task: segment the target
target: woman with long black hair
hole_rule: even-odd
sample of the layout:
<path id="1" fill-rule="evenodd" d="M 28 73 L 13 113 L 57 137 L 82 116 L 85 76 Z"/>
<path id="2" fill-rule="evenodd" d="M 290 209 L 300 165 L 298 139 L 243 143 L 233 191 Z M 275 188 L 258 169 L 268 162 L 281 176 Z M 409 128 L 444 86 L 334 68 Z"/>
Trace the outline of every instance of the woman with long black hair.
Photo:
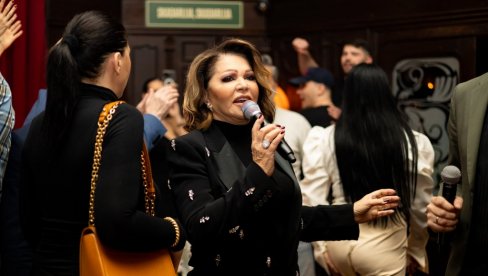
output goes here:
<path id="1" fill-rule="evenodd" d="M 426 136 L 411 129 L 404 116 L 398 108 L 392 94 L 386 74 L 379 66 L 368 64 L 360 64 L 353 69 L 346 80 L 342 110 L 342 114 L 336 124 L 327 128 L 315 127 L 310 131 L 304 146 L 304 156 L 303 165 L 305 177 L 301 183 L 305 204 L 314 206 L 321 204 L 343 204 L 353 202 L 374 190 L 382 188 L 391 188 L 396 190 L 402 200 L 397 213 L 391 216 L 379 218 L 371 222 L 360 224 L 360 235 L 357 241 L 318 242 L 314 244 L 317 259 L 332 273 L 337 272 L 343 275 L 405 275 L 406 271 L 416 269 L 427 270 L 427 256 L 425 248 L 428 240 L 427 221 L 425 213 L 427 205 L 432 195 L 434 153 L 432 145 Z"/>

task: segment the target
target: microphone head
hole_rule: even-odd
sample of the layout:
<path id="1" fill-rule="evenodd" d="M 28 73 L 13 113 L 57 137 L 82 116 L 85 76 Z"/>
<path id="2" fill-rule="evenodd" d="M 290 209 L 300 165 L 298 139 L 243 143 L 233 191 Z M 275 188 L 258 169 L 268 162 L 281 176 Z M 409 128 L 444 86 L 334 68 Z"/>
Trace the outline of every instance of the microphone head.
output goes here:
<path id="1" fill-rule="evenodd" d="M 246 119 L 250 120 L 251 118 L 259 116 L 261 113 L 262 115 L 260 108 L 258 104 L 250 100 L 246 100 L 248 101 L 245 101 L 241 108 L 242 112 L 243 112 Z"/>
<path id="2" fill-rule="evenodd" d="M 444 168 L 441 173 L 442 182 L 450 184 L 455 184 L 459 183 L 460 177 L 461 179 L 461 174 L 460 170 L 456 166 L 451 165 L 444 167 Z"/>

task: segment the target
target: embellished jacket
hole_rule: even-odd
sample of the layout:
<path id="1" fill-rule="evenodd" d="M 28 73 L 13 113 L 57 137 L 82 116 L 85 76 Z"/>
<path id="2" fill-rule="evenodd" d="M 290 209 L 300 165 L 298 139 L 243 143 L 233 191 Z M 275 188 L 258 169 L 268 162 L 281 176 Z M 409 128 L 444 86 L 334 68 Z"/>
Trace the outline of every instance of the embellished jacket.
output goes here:
<path id="1" fill-rule="evenodd" d="M 254 161 L 245 167 L 221 131 L 214 124 L 204 131 L 195 130 L 170 142 L 171 147 L 168 159 L 171 170 L 169 184 L 172 190 L 181 221 L 185 228 L 191 246 L 192 256 L 189 264 L 195 268 L 189 275 L 299 275 L 297 263 L 297 248 L 299 239 L 306 240 L 321 238 L 357 238 L 357 226 L 354 222 L 351 204 L 337 208 L 333 212 L 329 212 L 330 208 L 302 208 L 301 191 L 290 164 L 277 153 L 275 158 L 276 166 L 274 174 L 268 177 Z M 334 227 L 328 225 L 335 219 Z"/>

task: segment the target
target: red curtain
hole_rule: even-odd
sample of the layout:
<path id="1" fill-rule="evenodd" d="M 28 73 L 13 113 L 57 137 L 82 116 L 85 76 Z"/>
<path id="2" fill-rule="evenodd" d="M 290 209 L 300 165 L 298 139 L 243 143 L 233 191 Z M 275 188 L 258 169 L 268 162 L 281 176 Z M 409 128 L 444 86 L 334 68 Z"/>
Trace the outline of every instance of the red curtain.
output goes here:
<path id="1" fill-rule="evenodd" d="M 21 127 L 32 105 L 37 98 L 39 89 L 46 87 L 45 82 L 45 64 L 47 53 L 47 47 L 45 27 L 45 0 L 15 0 L 18 18 L 21 20 L 23 33 L 0 58 L 0 70 L 9 84 L 13 95 L 13 105 L 15 112 L 15 127 Z"/>

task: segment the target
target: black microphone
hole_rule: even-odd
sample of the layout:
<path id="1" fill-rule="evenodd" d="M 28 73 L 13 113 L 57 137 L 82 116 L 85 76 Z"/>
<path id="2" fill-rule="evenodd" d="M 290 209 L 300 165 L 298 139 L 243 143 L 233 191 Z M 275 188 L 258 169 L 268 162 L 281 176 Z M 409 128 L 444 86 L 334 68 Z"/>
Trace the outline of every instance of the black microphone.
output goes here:
<path id="1" fill-rule="evenodd" d="M 244 114 L 245 118 L 249 120 L 252 118 L 258 119 L 262 114 L 262 113 L 258 104 L 250 100 L 246 100 L 248 101 L 245 101 L 241 109 Z M 278 150 L 281 154 L 285 156 L 290 163 L 294 163 L 296 160 L 295 156 L 293 151 L 283 138 L 279 145 Z M 265 121 L 264 122 L 263 126 L 267 125 L 269 123 Z"/>
<path id="2" fill-rule="evenodd" d="M 457 183 L 458 185 L 460 178 L 461 180 L 461 173 L 459 169 L 455 166 L 450 165 L 445 167 L 444 168 L 441 173 L 441 178 L 443 183 L 442 186 L 442 196 L 448 201 L 452 204 L 453 204 L 456 195 L 457 189 Z"/>
<path id="3" fill-rule="evenodd" d="M 442 195 L 449 203 L 453 204 L 455 199 L 457 190 L 457 186 L 461 178 L 461 172 L 456 166 L 450 165 L 443 168 L 441 173 L 442 185 Z M 439 242 L 442 247 L 446 242 L 446 236 L 444 233 L 440 233 L 439 237 Z"/>

